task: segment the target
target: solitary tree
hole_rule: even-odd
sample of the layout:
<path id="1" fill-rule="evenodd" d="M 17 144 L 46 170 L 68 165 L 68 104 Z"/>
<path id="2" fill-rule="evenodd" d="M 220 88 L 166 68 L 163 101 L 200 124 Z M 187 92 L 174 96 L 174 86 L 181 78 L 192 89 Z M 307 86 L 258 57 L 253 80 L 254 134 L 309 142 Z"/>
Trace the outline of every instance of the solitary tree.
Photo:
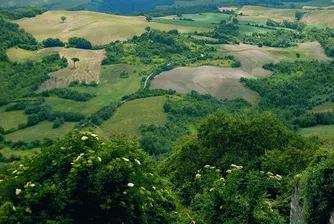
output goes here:
<path id="1" fill-rule="evenodd" d="M 74 69 L 77 61 L 78 62 L 81 60 L 78 58 L 74 58 L 70 59 L 74 62 Z"/>
<path id="2" fill-rule="evenodd" d="M 152 21 L 152 16 L 146 16 L 146 21 L 148 22 Z"/>
<path id="3" fill-rule="evenodd" d="M 61 19 L 63 23 L 64 23 L 67 18 L 64 16 L 62 16 Z"/>
<path id="4" fill-rule="evenodd" d="M 295 13 L 295 17 L 299 22 L 300 18 L 301 20 L 304 14 L 303 12 L 298 11 Z"/>
<path id="5" fill-rule="evenodd" d="M 144 29 L 148 32 L 151 30 L 151 27 L 148 26 Z"/>
<path id="6" fill-rule="evenodd" d="M 232 24 L 238 24 L 238 22 L 239 22 L 237 18 L 233 18 L 232 22 L 234 23 Z"/>

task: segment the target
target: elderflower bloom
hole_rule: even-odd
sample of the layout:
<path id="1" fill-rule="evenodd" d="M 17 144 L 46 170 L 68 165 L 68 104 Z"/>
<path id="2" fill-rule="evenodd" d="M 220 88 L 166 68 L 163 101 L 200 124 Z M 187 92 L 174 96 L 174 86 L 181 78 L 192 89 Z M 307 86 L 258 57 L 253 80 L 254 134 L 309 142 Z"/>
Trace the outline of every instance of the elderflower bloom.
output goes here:
<path id="1" fill-rule="evenodd" d="M 98 135 L 96 134 L 91 134 L 92 137 L 98 137 Z"/>
<path id="2" fill-rule="evenodd" d="M 197 173 L 195 177 L 197 179 L 199 179 L 201 176 L 202 175 Z"/>
<path id="3" fill-rule="evenodd" d="M 204 168 L 210 168 L 210 165 L 205 165 Z"/>
<path id="4" fill-rule="evenodd" d="M 20 189 L 16 189 L 15 194 L 18 195 L 20 194 L 22 190 Z"/>
<path id="5" fill-rule="evenodd" d="M 97 157 L 100 163 L 101 161 L 102 163 L 102 161 L 101 157 Z"/>
<path id="6" fill-rule="evenodd" d="M 81 140 L 84 141 L 88 139 L 88 137 L 86 136 L 82 136 Z"/>
<path id="7" fill-rule="evenodd" d="M 133 186 L 134 188 L 134 184 L 132 183 L 128 183 L 127 186 L 132 188 Z"/>
<path id="8" fill-rule="evenodd" d="M 127 162 L 131 161 L 130 160 L 126 158 L 122 157 L 123 160 Z"/>
<path id="9" fill-rule="evenodd" d="M 212 188 L 211 187 L 210 192 L 213 192 L 214 190 L 214 188 Z"/>
<path id="10" fill-rule="evenodd" d="M 30 184 L 30 187 L 35 187 L 37 185 L 34 184 Z"/>
<path id="11" fill-rule="evenodd" d="M 141 162 L 139 160 L 135 159 L 135 162 L 139 165 L 141 165 Z"/>
<path id="12" fill-rule="evenodd" d="M 228 173 L 232 173 L 232 170 L 227 170 L 226 172 Z"/>

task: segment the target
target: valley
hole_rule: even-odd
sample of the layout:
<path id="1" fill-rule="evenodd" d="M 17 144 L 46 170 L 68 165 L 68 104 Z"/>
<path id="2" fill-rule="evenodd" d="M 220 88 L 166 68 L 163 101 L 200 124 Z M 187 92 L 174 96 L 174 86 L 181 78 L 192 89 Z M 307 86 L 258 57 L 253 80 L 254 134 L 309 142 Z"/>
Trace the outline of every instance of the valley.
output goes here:
<path id="1" fill-rule="evenodd" d="M 198 0 L 119 1 L 107 0 L 56 0 L 42 1 L 0 0 L 0 89 L 0 223 L 140 223 L 165 224 L 195 223 L 199 224 L 232 223 L 250 223 L 283 224 L 297 222 L 308 224 L 325 223 L 332 217 L 334 177 L 334 9 L 331 0 L 316 0 L 297 2 L 257 0 L 252 1 Z"/>

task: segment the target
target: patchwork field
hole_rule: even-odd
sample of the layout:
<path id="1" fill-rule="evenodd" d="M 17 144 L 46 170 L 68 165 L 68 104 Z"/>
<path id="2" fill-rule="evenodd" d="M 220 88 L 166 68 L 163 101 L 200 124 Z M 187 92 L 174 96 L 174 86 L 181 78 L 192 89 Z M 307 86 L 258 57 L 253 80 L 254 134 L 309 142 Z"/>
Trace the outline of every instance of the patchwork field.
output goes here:
<path id="1" fill-rule="evenodd" d="M 14 150 L 9 148 L 5 148 L 0 150 L 0 153 L 2 153 L 4 157 L 8 158 L 12 156 L 13 154 L 14 156 L 27 157 L 32 156 L 35 152 L 39 152 L 41 150 L 39 149 L 22 150 Z"/>
<path id="2" fill-rule="evenodd" d="M 139 35 L 145 31 L 145 27 L 149 26 L 153 29 L 167 30 L 177 29 L 181 32 L 188 32 L 197 30 L 200 31 L 205 31 L 208 29 L 190 27 L 186 27 L 169 24 L 163 24 L 152 22 L 147 22 L 144 17 L 122 16 L 86 11 L 48 11 L 42 15 L 32 18 L 26 18 L 15 21 L 17 23 L 28 32 L 31 33 L 40 41 L 50 37 L 57 37 L 65 41 L 70 37 L 84 37 L 89 40 L 95 45 L 107 44 L 113 41 L 120 40 L 125 40 L 135 35 Z M 67 20 L 63 24 L 60 20 L 61 16 L 66 16 Z"/>
<path id="3" fill-rule="evenodd" d="M 6 130 L 12 129 L 13 128 L 17 128 L 19 124 L 28 122 L 27 121 L 27 117 L 24 113 L 23 111 L 17 111 L 5 112 L 5 106 L 1 107 L 0 108 L 0 126 L 1 126 Z"/>
<path id="4" fill-rule="evenodd" d="M 152 82 L 151 89 L 173 89 L 180 93 L 188 93 L 194 90 L 202 94 L 210 94 L 219 98 L 233 99 L 242 97 L 248 100 L 252 100 L 257 98 L 257 94 L 250 90 L 244 87 L 239 81 L 241 77 L 250 78 L 251 76 L 244 71 L 238 68 L 222 68 L 210 66 L 203 66 L 196 68 L 190 68 L 182 67 L 174 69 L 170 71 L 164 72 L 157 76 L 155 78 Z"/>
<path id="5" fill-rule="evenodd" d="M 221 45 L 218 49 L 218 54 L 221 49 L 225 54 L 227 50 L 229 55 L 233 55 L 235 58 L 241 62 L 241 68 L 252 76 L 257 77 L 265 76 L 271 74 L 271 72 L 263 69 L 262 66 L 267 63 L 276 63 L 282 60 L 329 60 L 318 42 L 310 42 L 308 43 L 302 43 L 297 47 L 284 48 L 260 47 L 253 45 L 242 44 L 238 45 Z M 300 53 L 300 58 L 297 58 L 296 53 Z"/>
<path id="6" fill-rule="evenodd" d="M 73 129 L 76 124 L 77 123 L 67 123 L 63 124 L 60 128 L 54 129 L 52 127 L 53 123 L 51 122 L 43 121 L 45 122 L 42 122 L 37 125 L 23 129 L 7 135 L 5 135 L 6 140 L 16 141 L 20 141 L 30 142 L 36 140 L 42 140 L 46 138 L 54 139 L 62 137 Z"/>
<path id="7" fill-rule="evenodd" d="M 73 87 L 72 89 L 74 90 L 96 94 L 96 97 L 91 99 L 87 102 L 81 102 L 70 100 L 63 99 L 56 97 L 52 97 L 46 98 L 47 104 L 51 106 L 54 110 L 58 111 L 62 111 L 73 112 L 79 111 L 84 114 L 89 114 L 95 112 L 100 108 L 114 101 L 120 101 L 123 96 L 131 94 L 135 92 L 140 88 L 140 84 L 142 77 L 138 75 L 139 72 L 144 71 L 150 68 L 149 66 L 141 66 L 135 67 L 128 65 L 121 64 L 117 65 L 113 65 L 103 66 L 100 77 L 100 84 L 96 87 Z M 129 75 L 129 78 L 120 78 L 120 74 L 124 71 L 127 71 Z"/>
<path id="8" fill-rule="evenodd" d="M 192 19 L 193 21 L 180 20 L 175 16 L 170 16 L 155 18 L 152 21 L 164 24 L 170 24 L 183 26 L 188 27 L 186 26 L 194 27 L 212 29 L 219 24 L 221 20 L 226 20 L 227 22 L 230 15 L 226 14 L 218 13 L 203 13 L 199 14 L 183 14 L 181 19 Z M 267 32 L 272 30 L 256 27 L 245 25 L 249 22 L 253 22 L 254 18 L 246 16 L 240 16 L 237 18 L 241 21 L 239 28 L 240 35 L 248 35 L 254 32 L 262 33 Z M 260 18 L 264 21 L 264 25 L 267 19 Z"/>
<path id="9" fill-rule="evenodd" d="M 167 118 L 163 110 L 163 106 L 166 100 L 167 99 L 163 96 L 159 97 L 154 97 L 134 100 L 126 103 L 119 108 L 118 108 L 112 118 L 102 124 L 101 128 L 105 134 L 111 135 L 115 132 L 124 132 L 130 135 L 139 136 L 140 134 L 139 129 L 142 124 L 152 124 L 161 125 L 165 123 Z"/>
<path id="10" fill-rule="evenodd" d="M 69 83 L 76 80 L 83 81 L 85 80 L 88 84 L 94 81 L 98 83 L 100 82 L 101 63 L 105 55 L 105 50 L 87 50 L 72 48 L 46 48 L 38 52 L 38 54 L 47 54 L 53 52 L 58 52 L 61 57 L 67 58 L 69 65 L 67 68 L 58 71 L 50 74 L 51 79 L 48 80 L 41 85 L 37 92 L 40 92 L 48 89 L 68 87 Z M 74 65 L 72 58 L 78 58 L 81 60 Z"/>
<path id="11" fill-rule="evenodd" d="M 305 14 L 301 21 L 311 27 L 314 26 L 320 28 L 325 28 L 327 27 L 334 28 L 334 10 L 312 10 Z"/>
<path id="12" fill-rule="evenodd" d="M 299 134 L 300 134 L 306 137 L 317 136 L 322 137 L 320 138 L 327 139 L 333 141 L 334 141 L 334 125 L 318 125 L 318 126 L 307 128 L 300 129 Z"/>

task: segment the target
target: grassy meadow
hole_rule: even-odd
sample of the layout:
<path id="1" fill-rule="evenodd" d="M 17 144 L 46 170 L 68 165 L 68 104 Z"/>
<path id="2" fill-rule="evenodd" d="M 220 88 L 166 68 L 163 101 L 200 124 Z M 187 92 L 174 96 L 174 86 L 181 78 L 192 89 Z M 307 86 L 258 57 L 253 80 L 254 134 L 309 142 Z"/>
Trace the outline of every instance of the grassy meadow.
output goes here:
<path id="1" fill-rule="evenodd" d="M 129 134 L 129 135 L 140 136 L 140 131 L 139 129 L 142 124 L 150 124 L 163 125 L 166 121 L 166 115 L 163 110 L 163 106 L 166 100 L 165 96 L 161 96 L 157 97 L 153 97 L 133 100 L 126 103 L 117 109 L 113 117 L 102 124 L 101 128 L 108 136 L 115 132 L 123 132 Z"/>
<path id="2" fill-rule="evenodd" d="M 52 128 L 53 123 L 51 122 L 44 121 L 34 126 L 23 129 L 7 135 L 5 135 L 6 140 L 17 141 L 23 140 L 26 142 L 30 142 L 36 140 L 42 140 L 45 138 L 55 139 L 63 137 L 65 134 L 69 133 L 73 129 L 76 124 L 77 123 L 70 123 L 66 122 L 60 127 L 56 129 Z"/>
<path id="3" fill-rule="evenodd" d="M 13 128 L 17 128 L 19 124 L 28 122 L 27 121 L 27 117 L 24 113 L 24 111 L 17 111 L 5 112 L 5 110 L 6 106 L 2 106 L 1 108 L 0 106 L 0 126 L 1 126 L 6 130 L 12 129 Z"/>
<path id="4" fill-rule="evenodd" d="M 334 125 L 319 125 L 317 126 L 308 128 L 304 128 L 299 130 L 299 134 L 300 134 L 306 137 L 317 136 L 321 138 L 330 140 L 334 142 Z"/>
<path id="5" fill-rule="evenodd" d="M 72 87 L 73 90 L 84 92 L 93 93 L 97 96 L 86 102 L 81 102 L 53 97 L 46 98 L 46 103 L 52 107 L 55 111 L 59 111 L 74 112 L 79 111 L 84 114 L 89 114 L 95 112 L 100 108 L 114 101 L 120 101 L 123 96 L 131 94 L 136 92 L 140 88 L 140 84 L 142 77 L 138 75 L 140 71 L 145 71 L 150 68 L 150 66 L 132 67 L 134 66 L 123 64 L 116 65 L 103 66 L 100 76 L 100 84 L 96 87 Z M 127 71 L 129 75 L 129 78 L 120 78 L 120 74 L 124 71 Z"/>

